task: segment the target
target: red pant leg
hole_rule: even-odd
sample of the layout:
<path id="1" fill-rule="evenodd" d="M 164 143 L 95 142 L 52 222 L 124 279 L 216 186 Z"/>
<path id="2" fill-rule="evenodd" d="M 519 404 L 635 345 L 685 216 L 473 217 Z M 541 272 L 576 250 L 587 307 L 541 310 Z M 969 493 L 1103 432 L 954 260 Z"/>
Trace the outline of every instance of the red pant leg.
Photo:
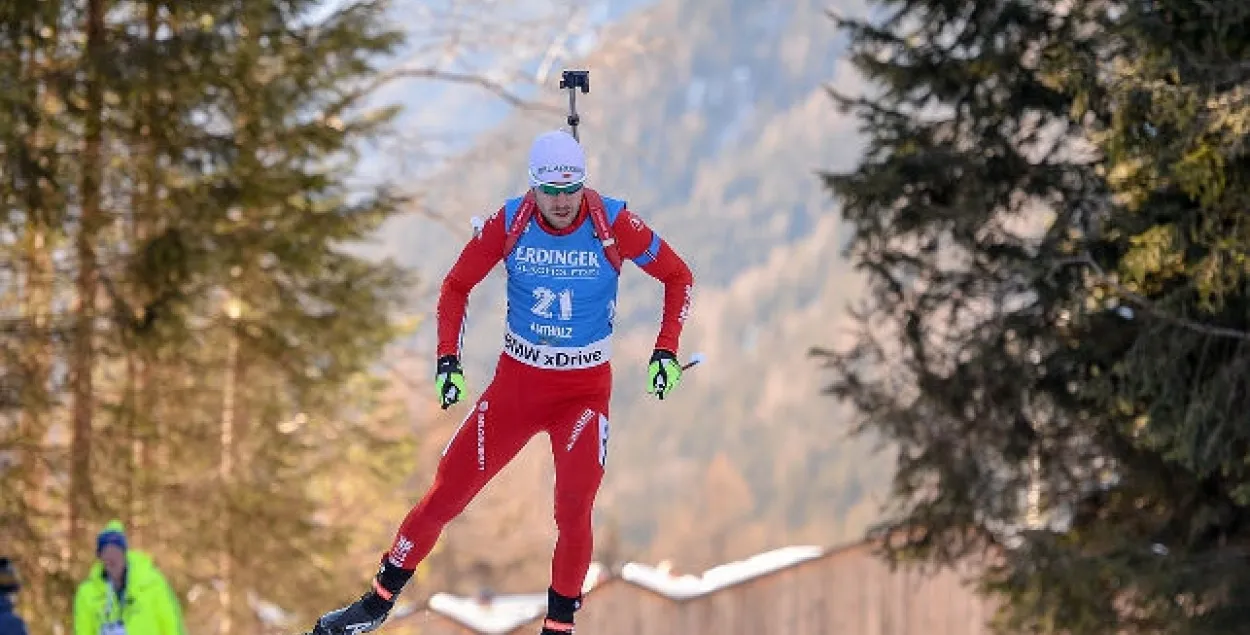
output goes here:
<path id="1" fill-rule="evenodd" d="M 593 554 L 593 505 L 604 474 L 609 430 L 608 420 L 611 383 L 611 373 L 604 367 L 603 372 L 587 373 L 585 385 L 579 390 L 568 391 L 578 397 L 564 402 L 555 409 L 556 416 L 548 429 L 555 468 L 554 515 L 558 533 L 552 564 L 552 589 L 567 597 L 579 597 Z"/>
<path id="2" fill-rule="evenodd" d="M 402 568 L 412 570 L 428 555 L 445 526 L 461 513 L 482 488 L 500 471 L 541 428 L 525 398 L 524 377 L 502 362 L 496 369 L 495 377 L 453 435 L 440 460 L 433 483 L 419 503 L 407 514 L 398 531 L 388 555 L 391 563 Z"/>

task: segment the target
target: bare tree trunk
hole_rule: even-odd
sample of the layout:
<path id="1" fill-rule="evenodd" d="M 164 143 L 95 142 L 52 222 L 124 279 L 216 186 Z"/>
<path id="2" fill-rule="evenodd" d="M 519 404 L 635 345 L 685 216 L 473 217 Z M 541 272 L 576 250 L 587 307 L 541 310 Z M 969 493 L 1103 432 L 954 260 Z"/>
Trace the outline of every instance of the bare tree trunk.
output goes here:
<path id="1" fill-rule="evenodd" d="M 127 364 L 127 385 L 130 390 L 128 402 L 131 427 L 131 461 L 130 488 L 134 497 L 132 525 L 136 532 L 151 539 L 152 544 L 159 544 L 152 532 L 159 516 L 159 491 L 152 485 L 156 482 L 152 448 L 161 441 L 160 435 L 153 435 L 154 405 L 151 377 L 152 356 L 137 338 L 126 348 Z M 154 92 L 158 85 L 157 78 L 159 59 L 148 55 L 146 92 L 142 98 L 144 106 L 135 127 L 137 145 L 141 150 L 141 170 L 136 180 L 127 240 L 136 251 L 147 238 L 148 226 L 153 216 L 158 187 L 156 147 L 153 138 L 153 129 L 157 125 Z M 145 24 L 148 45 L 154 46 L 159 25 L 159 3 L 147 2 Z M 146 299 L 135 293 L 133 307 Z"/>
<path id="2" fill-rule="evenodd" d="M 53 269 L 47 230 L 41 218 L 27 223 L 24 250 L 26 274 L 23 284 L 23 322 L 29 332 L 25 334 L 21 358 L 25 380 L 21 396 L 20 437 L 24 448 L 21 453 L 22 491 L 22 504 L 29 534 L 22 536 L 5 536 L 0 543 L 12 540 L 11 544 L 35 544 L 48 538 L 41 529 L 52 514 L 47 487 L 47 437 L 51 405 L 48 385 L 53 353 L 50 339 Z M 42 566 L 25 567 L 23 575 L 27 577 L 26 593 L 31 606 L 45 606 L 47 577 Z M 38 550 L 29 550 L 27 555 L 32 561 Z M 40 209 L 28 209 L 28 213 L 40 215 Z"/>
<path id="3" fill-rule="evenodd" d="M 105 0 L 88 0 L 87 23 L 87 66 L 85 142 L 82 155 L 81 218 L 76 243 L 79 269 L 77 279 L 77 313 L 71 358 L 71 376 L 73 400 L 69 508 L 69 540 L 74 549 L 85 543 L 84 520 L 94 502 L 91 490 L 91 457 L 94 398 L 92 375 L 94 367 L 94 327 L 97 281 L 94 241 L 101 214 L 103 160 L 102 155 L 103 101 L 102 78 L 97 69 L 104 51 L 104 30 Z"/>
<path id="4" fill-rule="evenodd" d="M 60 572 L 50 561 L 63 545 L 64 507 L 57 502 L 57 488 L 49 462 L 56 459 L 48 432 L 57 416 L 57 399 L 53 392 L 53 369 L 58 365 L 54 316 L 57 281 L 54 258 L 60 200 L 57 184 L 57 160 L 50 149 L 56 145 L 55 128 L 45 119 L 55 117 L 37 106 L 46 98 L 64 99 L 47 79 L 48 68 L 58 63 L 54 44 L 33 38 L 17 52 L 21 65 L 20 85 L 12 88 L 26 93 L 13 103 L 13 114 L 25 124 L 22 138 L 10 150 L 4 176 L 20 199 L 24 220 L 18 257 L 18 299 L 21 318 L 17 355 L 21 384 L 17 430 L 21 445 L 17 457 L 19 466 L 12 489 L 22 522 L 5 525 L 0 533 L 0 549 L 10 548 L 23 564 L 24 589 L 18 597 L 19 611 L 44 610 L 53 615 L 64 611 L 69 603 L 58 593 Z M 37 21 L 24 25 L 30 34 L 42 28 L 43 24 Z M 35 622 L 31 632 L 47 632 L 43 625 Z M 54 617 L 49 623 L 66 623 Z"/>
<path id="5" fill-rule="evenodd" d="M 185 380 L 181 369 L 160 366 L 156 354 L 150 354 L 145 357 L 141 372 L 140 381 L 141 408 L 148 414 L 148 440 L 143 449 L 143 470 L 152 479 L 146 509 L 150 522 L 147 528 L 146 538 L 156 544 L 164 544 L 167 539 L 169 529 L 161 520 L 166 517 L 169 500 L 168 483 L 176 479 L 172 469 L 171 451 L 175 441 L 171 437 L 170 426 L 166 418 L 168 398 L 162 398 L 156 380 L 158 368 L 162 380 L 171 384 L 179 384 Z"/>
<path id="6" fill-rule="evenodd" d="M 219 552 L 220 604 L 219 634 L 230 635 L 233 624 L 234 597 L 233 588 L 235 583 L 232 568 L 232 543 L 233 515 L 231 507 L 231 486 L 234 467 L 235 427 L 239 341 L 237 330 L 237 321 L 240 316 L 241 306 L 233 296 L 228 302 L 226 310 L 230 319 L 229 327 L 220 432 L 221 454 L 219 466 L 219 476 L 222 500 L 221 520 L 222 524 L 222 545 Z"/>

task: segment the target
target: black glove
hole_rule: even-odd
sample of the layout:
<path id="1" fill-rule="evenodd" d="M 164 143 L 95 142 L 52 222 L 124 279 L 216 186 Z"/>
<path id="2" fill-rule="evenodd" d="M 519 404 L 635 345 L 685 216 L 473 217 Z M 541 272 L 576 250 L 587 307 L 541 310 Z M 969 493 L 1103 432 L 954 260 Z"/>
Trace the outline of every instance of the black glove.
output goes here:
<path id="1" fill-rule="evenodd" d="M 443 410 L 459 401 L 465 390 L 465 381 L 461 365 L 457 355 L 448 355 L 439 358 L 436 365 L 435 386 Z"/>

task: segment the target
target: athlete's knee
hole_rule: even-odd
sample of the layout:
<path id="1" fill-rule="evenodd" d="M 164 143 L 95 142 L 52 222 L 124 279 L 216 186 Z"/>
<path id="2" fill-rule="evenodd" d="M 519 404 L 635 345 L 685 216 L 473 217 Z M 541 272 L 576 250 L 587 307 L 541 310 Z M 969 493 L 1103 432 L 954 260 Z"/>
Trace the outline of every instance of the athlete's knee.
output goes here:
<path id="1" fill-rule="evenodd" d="M 554 496 L 554 515 L 557 528 L 562 531 L 567 530 L 577 531 L 590 528 L 594 504 L 603 474 L 602 469 L 596 464 L 593 469 L 584 469 L 572 474 L 567 466 L 564 474 L 557 474 L 557 484 Z"/>
<path id="2" fill-rule="evenodd" d="M 449 475 L 440 470 L 437 474 L 434 481 L 414 511 L 422 515 L 426 521 L 441 527 L 462 513 L 479 488 L 473 478 L 458 478 L 454 475 Z"/>
<path id="3" fill-rule="evenodd" d="M 594 501 L 594 491 L 586 491 L 556 493 L 554 504 L 554 517 L 558 531 L 573 531 L 586 530 L 591 527 Z"/>

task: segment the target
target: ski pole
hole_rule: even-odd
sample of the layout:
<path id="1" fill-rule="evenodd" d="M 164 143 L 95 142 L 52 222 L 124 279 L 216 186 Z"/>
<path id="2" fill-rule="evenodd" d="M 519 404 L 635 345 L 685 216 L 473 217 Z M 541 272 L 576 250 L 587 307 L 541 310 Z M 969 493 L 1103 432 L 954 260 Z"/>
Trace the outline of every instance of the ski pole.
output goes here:
<path id="1" fill-rule="evenodd" d="M 696 352 L 691 356 L 690 360 L 681 367 L 683 371 L 687 370 L 699 364 L 704 361 L 705 358 L 702 352 Z"/>

